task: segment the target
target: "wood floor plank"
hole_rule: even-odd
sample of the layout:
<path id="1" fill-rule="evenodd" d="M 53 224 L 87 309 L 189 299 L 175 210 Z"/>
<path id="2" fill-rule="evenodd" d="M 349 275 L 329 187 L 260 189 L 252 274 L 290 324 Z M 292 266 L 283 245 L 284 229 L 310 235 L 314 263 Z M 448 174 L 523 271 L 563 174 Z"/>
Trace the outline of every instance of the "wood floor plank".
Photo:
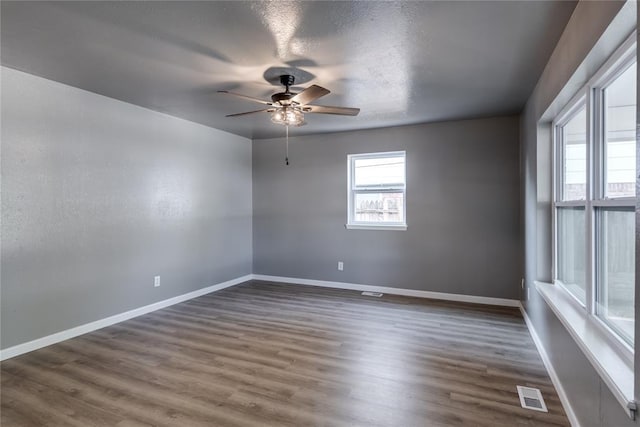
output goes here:
<path id="1" fill-rule="evenodd" d="M 2 362 L 0 369 L 0 423 L 4 426 L 106 426 L 129 427 L 152 426 L 422 426 L 444 427 L 451 426 L 570 426 L 518 309 L 385 295 L 381 298 L 362 297 L 358 292 L 267 282 L 253 281 L 176 305 Z M 515 385 L 537 386 L 542 391 L 550 413 L 521 409 Z"/>

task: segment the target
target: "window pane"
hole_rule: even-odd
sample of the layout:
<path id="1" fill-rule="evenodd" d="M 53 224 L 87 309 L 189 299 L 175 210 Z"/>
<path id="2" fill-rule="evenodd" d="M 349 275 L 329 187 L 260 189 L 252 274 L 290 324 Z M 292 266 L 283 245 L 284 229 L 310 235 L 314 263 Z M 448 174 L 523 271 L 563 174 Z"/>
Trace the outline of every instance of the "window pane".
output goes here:
<path id="1" fill-rule="evenodd" d="M 404 223 L 404 218 L 403 210 L 404 204 L 404 193 L 355 193 L 355 222 L 400 223 Z"/>
<path id="2" fill-rule="evenodd" d="M 606 140 L 605 153 L 605 196 L 612 198 L 619 197 L 635 197 L 636 147 L 635 135 L 636 131 L 636 64 L 634 63 L 605 89 L 605 136 Z"/>
<path id="3" fill-rule="evenodd" d="M 597 257 L 598 261 L 597 268 L 598 273 L 596 297 L 597 305 L 597 314 L 613 329 L 617 332 L 627 341 L 633 344 L 634 330 L 635 242 L 634 236 L 635 232 L 635 210 L 631 208 L 603 208 L 598 210 L 597 220 L 598 224 Z"/>
<path id="4" fill-rule="evenodd" d="M 563 183 L 562 196 L 563 200 L 581 200 L 586 199 L 586 109 L 583 107 L 579 112 L 575 114 L 569 122 L 562 127 L 563 167 Z"/>
<path id="5" fill-rule="evenodd" d="M 584 304 L 586 301 L 586 271 L 585 264 L 586 260 L 585 215 L 585 211 L 584 207 L 557 208 L 557 245 L 558 249 L 557 260 L 558 264 L 557 268 L 558 274 L 558 278 L 575 297 Z"/>
<path id="6" fill-rule="evenodd" d="M 404 156 L 392 157 L 370 158 L 355 159 L 354 166 L 354 186 L 377 186 L 404 185 L 405 179 L 405 160 Z"/>

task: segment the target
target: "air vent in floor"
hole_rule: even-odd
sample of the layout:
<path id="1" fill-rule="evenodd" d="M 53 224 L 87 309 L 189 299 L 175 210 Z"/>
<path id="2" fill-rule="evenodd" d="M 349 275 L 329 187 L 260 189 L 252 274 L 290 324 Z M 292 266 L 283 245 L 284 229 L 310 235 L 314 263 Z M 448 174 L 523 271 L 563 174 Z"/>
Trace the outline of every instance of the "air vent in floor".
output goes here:
<path id="1" fill-rule="evenodd" d="M 521 386 L 517 386 L 519 396 L 521 405 L 523 408 L 528 409 L 544 412 L 548 412 L 546 405 L 539 389 L 528 387 Z"/>
<path id="2" fill-rule="evenodd" d="M 375 292 L 364 291 L 360 294 L 364 296 L 378 297 L 382 297 L 383 295 L 383 293 Z"/>

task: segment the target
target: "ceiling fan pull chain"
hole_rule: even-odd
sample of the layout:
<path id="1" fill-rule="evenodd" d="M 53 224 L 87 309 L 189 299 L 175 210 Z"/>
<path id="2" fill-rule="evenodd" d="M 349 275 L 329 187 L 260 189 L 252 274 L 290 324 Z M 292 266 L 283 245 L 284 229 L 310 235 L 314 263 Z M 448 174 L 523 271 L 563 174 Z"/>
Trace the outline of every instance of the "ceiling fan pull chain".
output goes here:
<path id="1" fill-rule="evenodd" d="M 289 134 L 289 126 L 285 126 L 286 130 L 286 152 L 285 161 L 286 165 L 289 165 L 288 152 Z"/>

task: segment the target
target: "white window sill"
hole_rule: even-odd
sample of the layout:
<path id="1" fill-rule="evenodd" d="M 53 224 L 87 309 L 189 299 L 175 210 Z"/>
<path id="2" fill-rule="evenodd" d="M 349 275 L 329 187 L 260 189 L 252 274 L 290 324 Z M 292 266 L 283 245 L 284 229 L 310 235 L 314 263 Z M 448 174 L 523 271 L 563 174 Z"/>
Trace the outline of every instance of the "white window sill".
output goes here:
<path id="1" fill-rule="evenodd" d="M 363 230 L 390 230 L 403 231 L 407 230 L 407 224 L 386 224 L 382 225 L 366 224 L 346 224 L 345 227 L 346 229 Z"/>
<path id="2" fill-rule="evenodd" d="M 577 304 L 568 293 L 561 286 L 548 283 L 535 282 L 537 290 L 567 330 L 618 401 L 625 409 L 630 417 L 634 417 L 635 406 L 633 392 L 634 385 L 633 356 L 631 352 L 621 351 L 619 347 L 611 341 L 616 338 L 608 336 L 604 329 L 595 324 L 598 320 L 590 317 L 584 309 Z"/>

